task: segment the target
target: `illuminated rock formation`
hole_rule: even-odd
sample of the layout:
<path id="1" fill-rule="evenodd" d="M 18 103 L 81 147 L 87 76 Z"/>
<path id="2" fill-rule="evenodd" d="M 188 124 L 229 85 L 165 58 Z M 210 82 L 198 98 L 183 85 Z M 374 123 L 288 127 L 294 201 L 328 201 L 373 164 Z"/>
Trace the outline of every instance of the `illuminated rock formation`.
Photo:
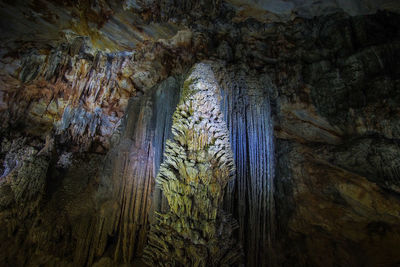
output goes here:
<path id="1" fill-rule="evenodd" d="M 192 70 L 185 82 L 180 102 L 174 114 L 172 127 L 173 139 L 167 141 L 165 151 L 165 158 L 155 182 L 161 187 L 170 207 L 170 211 L 164 214 L 158 214 L 156 223 L 152 225 L 149 235 L 148 245 L 144 253 L 145 262 L 152 266 L 229 266 L 239 262 L 240 256 L 240 246 L 232 237 L 232 231 L 237 227 L 237 223 L 221 210 L 221 206 L 226 185 L 234 173 L 234 163 L 230 146 L 228 132 L 219 107 L 220 91 L 210 66 L 205 63 L 198 63 Z"/>
<path id="2" fill-rule="evenodd" d="M 0 266 L 85 267 L 142 266 L 143 249 L 147 244 L 149 229 L 159 211 L 161 223 L 154 224 L 150 238 L 154 245 L 166 242 L 165 225 L 172 224 L 175 235 L 165 261 L 159 261 L 163 256 L 163 247 L 146 250 L 147 263 L 171 264 L 170 256 L 190 266 L 197 259 L 204 260 L 190 245 L 207 235 L 219 245 L 229 245 L 233 225 L 224 224 L 219 204 L 222 193 L 216 186 L 204 187 L 190 198 L 191 191 L 178 196 L 170 193 L 180 187 L 192 190 L 189 180 L 205 159 L 201 153 L 191 163 L 184 147 L 188 178 L 175 171 L 176 180 L 163 182 L 158 189 L 154 183 L 166 150 L 170 155 L 178 153 L 182 147 L 172 134 L 172 115 L 177 107 L 184 78 L 194 64 L 207 60 L 213 71 L 203 64 L 196 66 L 197 80 L 187 81 L 185 88 L 213 82 L 212 71 L 222 92 L 219 101 L 227 128 L 235 166 L 235 176 L 226 184 L 222 208 L 237 220 L 239 228 L 235 234 L 243 248 L 243 263 L 245 267 L 304 266 L 397 266 L 400 261 L 400 178 L 400 33 L 400 1 L 396 0 L 284 0 L 122 0 L 7 0 L 0 3 Z M 207 141 L 202 129 L 187 140 L 189 145 L 199 148 Z M 212 234 L 216 229 L 203 224 L 216 213 L 215 223 L 228 232 L 224 235 Z M 199 243 L 196 248 L 211 252 L 214 261 L 220 261 L 217 251 Z M 173 170 L 175 162 L 168 158 L 162 170 Z M 176 250 L 183 236 L 189 236 L 184 250 Z M 178 121 L 190 124 L 184 112 Z M 219 195 L 207 201 L 210 190 Z M 176 218 L 193 218 L 188 228 L 182 228 L 189 220 Z M 178 139 L 183 136 L 175 126 Z M 205 104 L 197 112 L 208 110 Z"/>
<path id="3" fill-rule="evenodd" d="M 215 66 L 217 79 L 223 88 L 221 105 L 230 134 L 231 145 L 234 156 L 236 168 L 235 179 L 229 183 L 224 199 L 224 208 L 230 213 L 235 214 L 239 224 L 239 236 L 241 243 L 246 245 L 243 249 L 246 256 L 245 266 L 273 266 L 274 258 L 276 254 L 273 249 L 276 243 L 276 230 L 274 192 L 275 188 L 274 181 L 274 135 L 269 95 L 273 86 L 268 76 L 260 76 L 253 73 L 247 75 L 239 68 L 223 68 Z M 249 203 L 249 205 L 242 205 L 238 203 Z"/>

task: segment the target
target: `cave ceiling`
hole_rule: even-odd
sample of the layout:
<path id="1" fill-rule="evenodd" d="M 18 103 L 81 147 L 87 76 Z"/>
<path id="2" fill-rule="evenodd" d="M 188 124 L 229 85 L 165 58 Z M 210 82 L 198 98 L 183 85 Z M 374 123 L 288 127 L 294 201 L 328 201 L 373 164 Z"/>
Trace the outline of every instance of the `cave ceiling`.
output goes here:
<path id="1" fill-rule="evenodd" d="M 170 38 L 179 30 L 194 24 L 197 17 L 201 22 L 201 17 L 210 15 L 209 10 L 231 9 L 234 14 L 229 13 L 226 17 L 219 17 L 213 22 L 224 21 L 242 21 L 251 18 L 264 22 L 275 22 L 292 20 L 297 17 L 310 18 L 342 11 L 352 16 L 375 13 L 378 9 L 394 12 L 400 12 L 400 2 L 393 0 L 377 0 L 373 1 L 363 0 L 329 0 L 325 1 L 307 0 L 267 0 L 190 1 L 196 4 L 188 4 L 183 1 L 160 0 L 156 1 L 134 0 L 117 1 L 113 0 L 56 1 L 38 0 L 18 0 L 16 1 L 1 1 L 0 6 L 0 18 L 2 47 L 3 54 L 5 49 L 33 45 L 44 48 L 56 45 L 63 40 L 73 38 L 77 36 L 86 36 L 90 38 L 94 48 L 103 50 L 107 52 L 129 50 L 135 47 L 139 42 Z"/>

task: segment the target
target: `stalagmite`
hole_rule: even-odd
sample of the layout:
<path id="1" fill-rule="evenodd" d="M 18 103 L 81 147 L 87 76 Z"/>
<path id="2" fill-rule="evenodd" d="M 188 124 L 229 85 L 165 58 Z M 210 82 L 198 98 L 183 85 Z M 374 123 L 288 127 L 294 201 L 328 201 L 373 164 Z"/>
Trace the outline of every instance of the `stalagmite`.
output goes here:
<path id="1" fill-rule="evenodd" d="M 161 165 L 156 181 L 161 188 L 168 201 L 170 211 L 166 213 L 159 213 L 157 217 L 158 221 L 152 225 L 143 257 L 149 266 L 229 266 L 240 263 L 241 247 L 232 237 L 233 230 L 237 227 L 237 223 L 227 214 L 221 210 L 221 206 L 225 187 L 234 174 L 234 161 L 230 146 L 228 132 L 219 107 L 220 92 L 210 65 L 206 63 L 198 63 L 193 69 L 185 82 L 180 102 L 174 114 L 172 127 L 173 139 L 167 141 L 164 155 L 166 160 Z"/>

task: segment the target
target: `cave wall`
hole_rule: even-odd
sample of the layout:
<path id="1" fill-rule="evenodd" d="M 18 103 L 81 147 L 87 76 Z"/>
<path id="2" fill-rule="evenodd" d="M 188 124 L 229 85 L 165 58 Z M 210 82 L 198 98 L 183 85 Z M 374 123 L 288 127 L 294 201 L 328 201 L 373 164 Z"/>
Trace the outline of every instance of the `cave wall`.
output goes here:
<path id="1" fill-rule="evenodd" d="M 112 265 L 116 262 L 131 262 L 141 254 L 146 241 L 146 236 L 150 215 L 156 210 L 166 210 L 166 205 L 159 189 L 154 189 L 154 179 L 161 162 L 165 141 L 171 135 L 172 115 L 178 102 L 182 83 L 180 77 L 170 77 L 158 85 L 150 89 L 151 93 L 139 98 L 132 98 L 117 129 L 110 138 L 111 148 L 107 154 L 65 152 L 59 156 L 57 149 L 46 150 L 40 149 L 43 144 L 38 140 L 27 140 L 22 137 L 13 142 L 3 139 L 2 147 L 10 162 L 23 162 L 16 166 L 10 166 L 10 173 L 5 173 L 2 188 L 5 193 L 2 197 L 2 217 L 4 240 L 11 236 L 15 236 L 11 243 L 4 242 L 1 256 L 4 264 L 18 266 L 35 266 L 43 264 L 50 266 L 73 266 Z"/>
<path id="2" fill-rule="evenodd" d="M 275 127 L 277 164 L 276 187 L 276 206 L 278 226 L 285 253 L 286 260 L 309 266 L 395 266 L 400 261 L 395 250 L 399 239 L 399 219 L 396 210 L 399 203 L 398 194 L 397 158 L 398 144 L 397 131 L 398 105 L 397 101 L 399 64 L 391 60 L 398 54 L 398 16 L 388 13 L 380 13 L 375 15 L 351 18 L 333 16 L 314 20 L 303 34 L 304 41 L 300 60 L 287 64 L 279 64 L 280 73 L 275 76 L 277 89 Z M 286 39 L 294 41 L 296 33 Z"/>

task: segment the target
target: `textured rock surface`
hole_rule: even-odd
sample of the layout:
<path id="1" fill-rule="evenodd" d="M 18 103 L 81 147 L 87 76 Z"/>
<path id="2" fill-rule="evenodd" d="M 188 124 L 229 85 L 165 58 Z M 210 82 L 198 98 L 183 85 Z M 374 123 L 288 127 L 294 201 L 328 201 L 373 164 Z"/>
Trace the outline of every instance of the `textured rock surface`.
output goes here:
<path id="1" fill-rule="evenodd" d="M 40 265 L 57 266 L 71 266 L 73 249 L 77 242 L 81 238 L 82 232 L 78 230 L 82 223 L 95 214 L 95 206 L 91 193 L 96 184 L 99 166 L 99 157 L 95 155 L 77 155 L 69 156 L 69 161 L 61 160 L 70 167 L 60 166 L 53 161 L 57 159 L 57 147 L 43 144 L 40 140 L 29 138 L 19 138 L 11 142 L 3 137 L 2 142 L 2 153 L 5 157 L 7 162 L 5 170 L 1 179 L 2 205 L 0 213 L 1 219 L 1 236 L 2 240 L 0 257 L 3 266 L 36 266 Z"/>
<path id="2" fill-rule="evenodd" d="M 173 59 L 177 62 L 175 70 L 172 63 L 168 59 L 174 50 L 186 49 L 186 45 L 190 45 L 192 37 L 190 31 L 181 31 L 176 34 L 180 41 L 162 39 L 159 43 L 149 43 L 142 48 L 138 48 L 133 52 L 107 53 L 95 50 L 87 44 L 86 38 L 78 37 L 68 43 L 64 44 L 42 54 L 35 50 L 12 63 L 20 65 L 17 78 L 12 77 L 13 73 L 3 73 L 2 80 L 4 85 L 1 89 L 3 110 L 2 117 L 2 127 L 24 127 L 28 133 L 35 135 L 41 135 L 54 129 L 64 139 L 77 145 L 81 151 L 93 150 L 101 152 L 109 148 L 108 139 L 118 126 L 130 97 L 140 95 L 169 75 L 182 71 L 182 65 L 189 64 L 193 57 L 185 52 L 181 51 L 180 57 Z"/>
<path id="3" fill-rule="evenodd" d="M 267 265 L 272 266 L 274 262 L 274 254 L 273 249 L 275 241 L 275 230 L 274 181 L 274 158 L 273 129 L 269 96 L 269 92 L 273 87 L 267 76 L 260 75 L 254 72 L 249 73 L 238 67 L 226 68 L 216 65 L 215 70 L 223 89 L 222 106 L 230 133 L 230 139 L 236 165 L 236 179 L 229 184 L 225 197 L 225 205 L 228 210 L 237 216 L 239 223 L 239 236 L 242 244 L 247 244 L 244 248 L 246 256 L 246 266 L 260 266 Z M 242 203 L 249 203 L 247 206 Z"/>
<path id="4" fill-rule="evenodd" d="M 268 2 L 218 1 L 164 1 L 52 1 L 3 1 L 0 5 L 0 116 L 1 120 L 0 185 L 0 262 L 8 266 L 115 266 L 129 264 L 140 266 L 140 259 L 154 211 L 168 213 L 167 201 L 160 190 L 154 187 L 154 179 L 163 160 L 165 141 L 171 138 L 172 114 L 178 102 L 184 74 L 193 64 L 204 59 L 211 60 L 216 80 L 222 90 L 221 110 L 227 123 L 236 169 L 236 178 L 228 184 L 223 204 L 239 223 L 238 238 L 243 245 L 245 266 L 397 266 L 400 262 L 397 249 L 400 244 L 399 191 L 399 90 L 400 16 L 386 11 L 352 17 L 348 14 L 373 13 L 377 9 L 396 11 L 399 2 L 371 1 L 369 6 L 362 5 L 362 1 L 272 1 Z"/>
<path id="5" fill-rule="evenodd" d="M 229 0 L 229 2 L 239 9 L 241 14 L 252 17 L 256 17 L 260 19 L 267 19 L 284 20 L 296 16 L 304 17 L 308 18 L 340 12 L 344 12 L 351 15 L 358 15 L 374 13 L 378 10 L 386 10 L 394 12 L 399 12 L 400 10 L 396 1 L 390 0 L 375 1 L 357 0 L 340 0 L 336 1 L 330 0 L 321 1 L 311 0 L 290 0 L 286 1 L 282 0 Z"/>
<path id="6" fill-rule="evenodd" d="M 148 236 L 149 240 L 143 257 L 148 266 L 230 266 L 240 264 L 241 247 L 233 238 L 232 234 L 238 223 L 221 210 L 225 187 L 233 175 L 235 167 L 229 140 L 228 131 L 219 108 L 220 90 L 210 65 L 206 63 L 199 63 L 194 66 L 184 83 L 180 101 L 174 114 L 172 127 L 173 139 L 167 140 L 165 150 L 165 159 L 160 168 L 156 181 L 167 199 L 170 210 L 166 213 L 157 213 L 157 221 L 153 224 Z"/>
<path id="7" fill-rule="evenodd" d="M 319 19 L 302 28 L 303 45 L 299 45 L 295 34 L 286 40 L 298 44 L 294 49 L 298 57 L 289 63 L 279 63 L 280 72 L 275 75 L 277 91 L 275 111 L 276 115 L 275 124 L 277 164 L 276 187 L 276 207 L 278 227 L 277 231 L 283 247 L 276 246 L 280 251 L 285 251 L 278 262 L 286 262 L 285 266 L 290 266 L 294 263 L 305 266 L 395 266 L 400 261 L 393 248 L 399 245 L 399 213 L 394 211 L 399 203 L 396 153 L 398 153 L 397 122 L 398 115 L 397 89 L 399 65 L 392 60 L 398 52 L 398 17 L 386 12 L 371 16 L 351 18 L 336 15 Z M 304 34 L 314 32 L 319 29 L 315 37 L 307 39 Z"/>
<path id="8" fill-rule="evenodd" d="M 89 262 L 93 262 L 95 258 L 109 254 L 113 262 L 124 262 L 128 263 L 142 254 L 143 248 L 146 242 L 146 237 L 149 220 L 149 210 L 161 210 L 163 206 L 163 200 L 154 188 L 154 178 L 156 174 L 156 166 L 160 164 L 165 141 L 169 134 L 172 122 L 172 114 L 178 101 L 181 83 L 179 79 L 171 77 L 152 90 L 152 94 L 145 96 L 130 103 L 119 131 L 113 135 L 112 139 L 115 144 L 106 157 L 106 166 L 96 195 L 100 210 L 96 223 L 92 224 L 93 229 L 84 240 L 96 240 L 94 244 L 86 241 L 78 251 L 87 251 L 85 257 L 89 257 Z M 152 204 L 152 194 L 153 190 L 154 200 Z"/>

